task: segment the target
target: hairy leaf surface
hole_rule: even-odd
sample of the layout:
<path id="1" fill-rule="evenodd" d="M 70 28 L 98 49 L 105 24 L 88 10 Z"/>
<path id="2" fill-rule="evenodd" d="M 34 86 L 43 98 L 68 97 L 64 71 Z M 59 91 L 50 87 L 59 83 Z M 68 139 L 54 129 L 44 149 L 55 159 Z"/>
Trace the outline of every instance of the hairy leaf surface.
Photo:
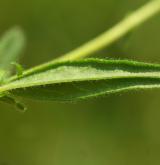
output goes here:
<path id="1" fill-rule="evenodd" d="M 0 92 L 2 93 L 7 91 L 13 95 L 38 99 L 47 100 L 66 101 L 70 101 L 79 100 L 106 94 L 136 89 L 160 88 L 160 65 L 154 64 L 148 64 L 144 63 L 125 60 L 113 60 L 91 59 L 88 59 L 71 62 L 62 62 L 56 63 L 45 68 L 44 67 L 38 70 L 34 70 L 24 72 L 23 76 L 19 78 L 18 76 L 12 79 L 9 83 L 4 85 L 0 87 Z"/>

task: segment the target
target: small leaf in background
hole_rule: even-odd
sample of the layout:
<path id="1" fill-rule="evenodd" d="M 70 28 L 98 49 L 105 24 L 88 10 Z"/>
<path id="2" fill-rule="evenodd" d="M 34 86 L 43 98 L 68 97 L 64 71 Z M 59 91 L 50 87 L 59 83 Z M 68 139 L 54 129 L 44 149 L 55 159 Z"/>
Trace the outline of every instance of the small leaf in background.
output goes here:
<path id="1" fill-rule="evenodd" d="M 23 50 L 25 45 L 26 39 L 22 31 L 19 27 L 15 27 L 5 33 L 0 40 L 0 69 L 2 69 L 6 71 L 6 69 L 9 73 L 11 68 L 12 67 L 11 62 L 17 61 Z"/>
<path id="2" fill-rule="evenodd" d="M 3 83 L 5 75 L 5 71 L 4 70 L 0 70 L 0 85 Z"/>
<path id="3" fill-rule="evenodd" d="M 16 72 L 18 77 L 20 78 L 23 74 L 24 68 L 19 64 L 15 62 L 10 63 L 16 67 Z"/>
<path id="4" fill-rule="evenodd" d="M 5 94 L 0 95 L 0 101 L 11 105 L 15 106 L 16 110 L 18 110 L 20 112 L 25 112 L 27 109 L 28 108 L 15 97 L 9 93 L 7 93 Z"/>
<path id="5" fill-rule="evenodd" d="M 27 97 L 37 99 L 45 100 L 66 101 L 73 101 L 90 98 L 107 94 L 125 91 L 132 90 L 144 89 L 153 88 L 160 88 L 160 65 L 156 64 L 148 64 L 144 63 L 125 60 L 113 60 L 91 59 L 82 60 L 69 62 L 62 62 L 56 63 L 46 68 L 42 68 L 39 71 L 32 69 L 32 71 L 26 71 L 21 78 L 18 77 L 11 80 L 14 80 L 7 84 L 0 87 L 0 92 L 8 92 L 15 96 Z"/>

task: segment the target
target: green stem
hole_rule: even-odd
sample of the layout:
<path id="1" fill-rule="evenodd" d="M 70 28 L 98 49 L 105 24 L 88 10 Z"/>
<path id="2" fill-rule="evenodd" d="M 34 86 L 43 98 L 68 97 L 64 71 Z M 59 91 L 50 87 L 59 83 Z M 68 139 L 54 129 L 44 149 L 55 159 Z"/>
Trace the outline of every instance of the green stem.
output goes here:
<path id="1" fill-rule="evenodd" d="M 24 75 L 28 75 L 33 73 L 34 72 L 42 70 L 50 66 L 56 62 L 61 61 L 75 60 L 78 59 L 90 56 L 92 54 L 95 52 L 100 50 L 110 45 L 122 37 L 130 31 L 134 29 L 136 27 L 140 25 L 159 12 L 160 12 L 160 0 L 152 0 L 134 12 L 119 23 L 109 30 L 105 32 L 96 38 L 92 40 L 78 48 L 68 53 L 61 57 L 44 64 L 35 67 L 28 70 L 29 71 L 24 72 Z M 15 78 L 16 77 L 12 77 L 11 80 L 14 80 Z"/>
<path id="2" fill-rule="evenodd" d="M 78 48 L 63 56 L 58 59 L 61 60 L 73 60 L 81 58 L 87 57 L 95 52 L 96 52 L 110 45 L 122 37 L 130 31 L 134 29 L 136 27 L 140 25 L 145 21 L 149 19 L 149 18 L 153 16 L 160 11 L 160 0 L 152 0 L 152 1 L 148 3 L 127 17 L 119 23 L 109 30 L 105 32 L 96 38 L 92 40 Z"/>

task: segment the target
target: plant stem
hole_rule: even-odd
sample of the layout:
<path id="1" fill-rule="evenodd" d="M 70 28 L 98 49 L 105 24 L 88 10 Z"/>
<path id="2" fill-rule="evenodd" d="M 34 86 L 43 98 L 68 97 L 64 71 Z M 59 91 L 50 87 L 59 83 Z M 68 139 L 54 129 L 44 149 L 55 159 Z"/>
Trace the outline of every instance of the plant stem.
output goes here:
<path id="1" fill-rule="evenodd" d="M 95 52 L 96 52 L 110 45 L 132 30 L 136 27 L 140 25 L 145 21 L 149 19 L 149 18 L 153 16 L 160 11 L 160 0 L 152 0 L 152 1 L 148 3 L 127 17 L 119 23 L 109 30 L 105 32 L 96 38 L 92 40 L 78 48 L 63 56 L 57 59 L 60 60 L 73 60 L 81 58 L 87 57 Z"/>
<path id="2" fill-rule="evenodd" d="M 100 50 L 110 45 L 122 37 L 130 31 L 134 29 L 136 27 L 140 25 L 159 12 L 160 12 L 160 0 L 152 0 L 134 12 L 119 23 L 109 30 L 105 32 L 96 38 L 92 40 L 78 48 L 68 53 L 61 57 L 48 62 L 38 66 L 32 68 L 24 72 L 24 75 L 29 75 L 37 71 L 37 72 L 42 70 L 45 68 L 49 67 L 57 62 L 61 61 L 65 61 L 74 60 L 90 56 L 92 54 L 95 52 Z M 16 79 L 16 77 L 13 77 L 10 79 L 11 81 Z"/>

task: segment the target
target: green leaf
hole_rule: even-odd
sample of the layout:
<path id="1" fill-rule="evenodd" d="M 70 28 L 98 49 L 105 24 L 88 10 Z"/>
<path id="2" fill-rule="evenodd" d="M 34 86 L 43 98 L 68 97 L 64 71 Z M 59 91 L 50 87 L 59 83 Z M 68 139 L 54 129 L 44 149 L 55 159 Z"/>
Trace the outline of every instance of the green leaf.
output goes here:
<path id="1" fill-rule="evenodd" d="M 17 76 L 20 78 L 23 74 L 24 68 L 19 64 L 15 62 L 10 63 L 16 67 Z"/>
<path id="2" fill-rule="evenodd" d="M 144 63 L 125 60 L 112 60 L 90 59 L 71 62 L 59 62 L 45 68 L 45 67 L 38 70 L 30 70 L 25 72 L 21 78 L 17 77 L 12 78 L 9 83 L 0 87 L 0 92 L 2 93 L 7 91 L 13 95 L 18 96 L 31 98 L 44 100 L 67 101 L 71 101 L 85 99 L 89 98 L 123 91 L 156 88 L 160 88 L 160 65 L 156 64 L 148 64 Z"/>
<path id="3" fill-rule="evenodd" d="M 4 70 L 0 70 L 0 85 L 3 83 L 5 75 L 5 71 Z"/>
<path id="4" fill-rule="evenodd" d="M 17 61 L 22 52 L 25 45 L 25 41 L 26 41 L 25 37 L 21 29 L 17 27 L 14 28 L 6 32 L 2 37 L 0 41 L 0 69 L 6 70 L 9 71 L 12 67 L 11 62 Z"/>
<path id="5" fill-rule="evenodd" d="M 0 95 L 0 101 L 11 105 L 14 105 L 16 109 L 20 112 L 25 112 L 27 109 L 28 108 L 15 97 L 9 93 L 7 93 L 3 95 Z"/>

